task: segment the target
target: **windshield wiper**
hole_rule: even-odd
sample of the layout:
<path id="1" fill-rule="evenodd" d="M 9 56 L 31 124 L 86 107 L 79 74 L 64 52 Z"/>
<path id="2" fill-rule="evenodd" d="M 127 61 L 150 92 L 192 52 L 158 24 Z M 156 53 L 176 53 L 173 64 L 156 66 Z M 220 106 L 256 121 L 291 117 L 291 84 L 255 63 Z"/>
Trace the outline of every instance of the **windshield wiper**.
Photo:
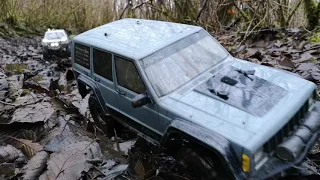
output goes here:
<path id="1" fill-rule="evenodd" d="M 255 71 L 256 70 L 249 70 L 245 71 L 240 69 L 235 69 L 235 71 L 236 71 L 241 74 L 242 74 L 246 77 L 250 79 L 252 81 L 254 80 L 248 75 L 254 75 Z"/>

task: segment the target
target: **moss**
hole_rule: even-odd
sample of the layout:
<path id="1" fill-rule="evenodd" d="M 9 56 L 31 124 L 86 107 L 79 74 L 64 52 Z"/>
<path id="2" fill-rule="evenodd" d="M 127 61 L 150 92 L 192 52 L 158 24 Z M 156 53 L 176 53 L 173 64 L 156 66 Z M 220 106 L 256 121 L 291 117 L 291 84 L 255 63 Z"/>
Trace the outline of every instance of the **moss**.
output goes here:
<path id="1" fill-rule="evenodd" d="M 35 76 L 30 79 L 34 82 L 38 82 L 43 80 L 43 76 L 39 75 L 37 75 Z"/>
<path id="2" fill-rule="evenodd" d="M 77 35 L 73 34 L 69 36 L 70 41 L 71 40 Z"/>
<path id="3" fill-rule="evenodd" d="M 308 23 L 309 29 L 311 29 L 311 30 L 315 28 L 319 25 L 320 6 L 320 3 L 317 3 L 313 0 L 304 0 L 305 10 L 306 15 Z"/>
<path id="4" fill-rule="evenodd" d="M 23 73 L 25 69 L 26 70 L 30 69 L 29 68 L 28 65 L 20 63 L 21 64 L 6 64 L 6 71 L 9 72 Z"/>
<path id="5" fill-rule="evenodd" d="M 313 44 L 320 43 L 320 32 L 315 33 L 312 37 L 311 35 L 311 38 L 309 40 L 311 44 Z"/>
<path id="6" fill-rule="evenodd" d="M 317 58 L 313 57 L 311 60 L 312 63 L 317 63 Z"/>

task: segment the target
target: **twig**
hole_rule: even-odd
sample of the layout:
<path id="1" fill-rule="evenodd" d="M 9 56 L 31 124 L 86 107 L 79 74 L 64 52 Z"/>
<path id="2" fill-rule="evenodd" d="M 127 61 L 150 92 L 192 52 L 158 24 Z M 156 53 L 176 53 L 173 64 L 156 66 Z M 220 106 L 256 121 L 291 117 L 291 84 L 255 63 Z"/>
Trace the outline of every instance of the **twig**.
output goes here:
<path id="1" fill-rule="evenodd" d="M 120 146 L 118 140 L 116 129 L 114 128 L 115 137 L 115 141 L 118 151 L 122 151 L 120 149 Z"/>
<path id="2" fill-rule="evenodd" d="M 246 15 L 238 6 L 235 2 L 235 0 L 233 2 L 233 3 L 236 8 L 240 13 L 241 15 L 245 20 L 245 21 L 249 21 L 249 19 Z"/>
<path id="3" fill-rule="evenodd" d="M 106 177 L 108 177 L 108 174 L 104 173 L 101 169 L 95 166 L 93 166 L 93 168 L 100 172 L 102 174 Z"/>
<path id="4" fill-rule="evenodd" d="M 243 39 L 240 43 L 241 45 L 245 39 L 246 41 L 246 38 L 251 34 L 248 34 L 249 29 L 250 29 L 252 24 L 255 19 L 257 12 L 256 10 L 251 21 L 250 22 L 250 23 L 246 31 L 246 33 Z M 257 8 L 258 10 L 261 4 L 261 0 Z"/>
<path id="5" fill-rule="evenodd" d="M 8 103 L 0 100 L 0 103 L 7 105 L 13 106 L 16 107 L 25 106 L 35 104 L 39 102 L 44 100 L 45 98 L 41 99 L 40 99 L 34 102 L 32 102 L 24 104 L 18 104 Z"/>
<path id="6" fill-rule="evenodd" d="M 131 9 L 133 9 L 140 8 L 141 6 L 149 2 L 151 0 L 147 0 L 143 2 L 142 2 Z"/>

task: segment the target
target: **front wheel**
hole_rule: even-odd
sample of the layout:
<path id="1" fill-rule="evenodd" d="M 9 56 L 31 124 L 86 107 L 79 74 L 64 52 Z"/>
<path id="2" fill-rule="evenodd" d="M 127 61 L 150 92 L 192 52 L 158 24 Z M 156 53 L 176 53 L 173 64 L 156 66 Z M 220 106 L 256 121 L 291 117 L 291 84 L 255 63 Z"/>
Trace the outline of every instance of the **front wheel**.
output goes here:
<path id="1" fill-rule="evenodd" d="M 49 51 L 48 50 L 44 48 L 43 51 L 43 59 L 46 60 L 49 58 Z"/>
<path id="2" fill-rule="evenodd" d="M 182 147 L 179 151 L 177 155 L 177 161 L 180 166 L 181 166 L 180 171 L 180 175 L 182 172 L 182 174 L 186 173 L 190 176 L 192 176 L 191 179 L 204 180 L 216 180 L 221 179 L 218 175 L 212 157 L 211 158 L 209 154 L 207 154 L 203 151 L 199 150 L 199 148 L 193 149 L 186 147 Z"/>
<path id="3" fill-rule="evenodd" d="M 69 44 L 66 48 L 67 57 L 71 57 L 71 46 Z"/>
<path id="4" fill-rule="evenodd" d="M 106 135 L 110 137 L 113 136 L 114 132 L 114 120 L 109 116 L 105 115 L 105 114 L 97 98 L 93 95 L 91 95 L 89 99 L 89 108 L 94 121 L 97 127 L 103 131 Z"/>

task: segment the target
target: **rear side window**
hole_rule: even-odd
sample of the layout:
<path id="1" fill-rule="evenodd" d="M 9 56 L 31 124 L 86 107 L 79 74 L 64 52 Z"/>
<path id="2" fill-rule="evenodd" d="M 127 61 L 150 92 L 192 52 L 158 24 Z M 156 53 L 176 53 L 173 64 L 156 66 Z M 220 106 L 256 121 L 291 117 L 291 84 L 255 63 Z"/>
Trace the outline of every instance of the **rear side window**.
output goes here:
<path id="1" fill-rule="evenodd" d="M 74 59 L 75 63 L 76 63 L 88 69 L 90 69 L 90 47 L 76 43 L 74 45 Z"/>
<path id="2" fill-rule="evenodd" d="M 112 74 L 112 54 L 105 52 L 102 51 L 97 49 L 93 49 L 93 60 L 94 72 L 99 75 L 111 81 L 113 81 Z"/>
<path id="3" fill-rule="evenodd" d="M 144 94 L 146 91 L 146 89 L 135 66 L 133 62 L 122 58 L 120 57 L 115 56 L 116 71 L 117 77 L 117 81 L 118 85 L 119 85 L 130 90 L 139 94 Z"/>

